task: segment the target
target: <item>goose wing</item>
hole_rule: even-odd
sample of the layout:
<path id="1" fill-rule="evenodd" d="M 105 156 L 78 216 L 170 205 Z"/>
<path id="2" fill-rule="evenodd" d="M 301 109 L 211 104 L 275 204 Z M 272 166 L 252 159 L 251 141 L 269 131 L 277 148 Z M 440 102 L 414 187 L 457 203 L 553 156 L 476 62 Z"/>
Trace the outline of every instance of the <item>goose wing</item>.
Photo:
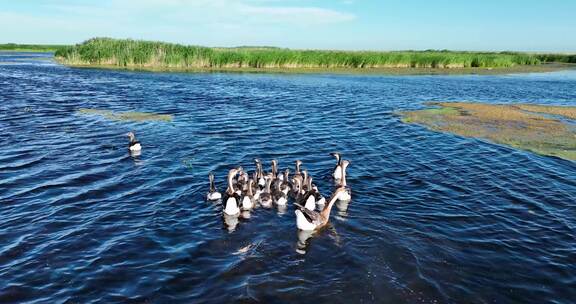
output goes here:
<path id="1" fill-rule="evenodd" d="M 303 207 L 303 206 L 297 203 L 295 203 L 295 204 L 303 214 L 307 220 L 311 223 L 319 223 L 320 221 L 320 215 L 318 212 L 314 211 L 312 211 Z"/>

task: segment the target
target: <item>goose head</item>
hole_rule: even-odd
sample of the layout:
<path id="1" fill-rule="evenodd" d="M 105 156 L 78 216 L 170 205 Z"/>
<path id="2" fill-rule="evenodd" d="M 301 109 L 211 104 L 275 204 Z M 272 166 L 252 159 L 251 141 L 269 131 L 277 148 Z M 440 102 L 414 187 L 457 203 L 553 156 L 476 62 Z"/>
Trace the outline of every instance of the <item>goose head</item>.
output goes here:
<path id="1" fill-rule="evenodd" d="M 341 154 L 338 152 L 333 152 L 329 154 L 334 157 L 335 157 L 337 161 L 337 165 L 340 165 L 341 163 Z"/>
<path id="2" fill-rule="evenodd" d="M 295 161 L 296 170 L 295 174 L 300 174 L 300 168 L 302 164 L 302 161 L 298 160 Z"/>
<path id="3" fill-rule="evenodd" d="M 229 195 L 233 195 L 234 193 L 233 180 L 236 175 L 236 174 L 240 171 L 236 168 L 229 170 L 228 177 L 228 183 L 227 194 Z"/>
<path id="4" fill-rule="evenodd" d="M 276 159 L 274 159 L 271 161 L 272 165 L 272 173 L 274 178 L 275 178 L 277 174 L 277 170 L 278 162 Z"/>
<path id="5" fill-rule="evenodd" d="M 128 137 L 130 141 L 130 143 L 131 143 L 136 141 L 136 137 L 134 133 L 134 132 L 131 131 L 127 133 L 126 136 L 128 136 Z"/>

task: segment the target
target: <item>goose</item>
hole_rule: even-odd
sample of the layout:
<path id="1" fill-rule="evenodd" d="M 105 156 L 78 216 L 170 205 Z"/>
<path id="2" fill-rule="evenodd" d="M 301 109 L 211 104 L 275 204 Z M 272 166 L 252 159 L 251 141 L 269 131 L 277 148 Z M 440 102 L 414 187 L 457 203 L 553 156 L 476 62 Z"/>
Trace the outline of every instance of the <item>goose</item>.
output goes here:
<path id="1" fill-rule="evenodd" d="M 293 178 L 297 177 L 298 176 L 302 177 L 301 171 L 300 171 L 302 163 L 302 161 L 298 160 L 296 160 L 295 163 L 295 172 Z"/>
<path id="2" fill-rule="evenodd" d="M 234 176 L 238 173 L 238 169 L 230 169 L 228 176 L 228 186 L 226 191 L 227 199 L 226 199 L 223 211 L 226 215 L 236 215 L 240 213 L 240 209 L 239 207 L 240 201 L 240 197 L 234 189 L 233 182 Z"/>
<path id="3" fill-rule="evenodd" d="M 291 180 L 292 188 L 292 196 L 297 197 L 298 195 L 298 191 L 299 191 L 302 189 L 298 187 L 298 183 L 297 181 L 298 177 L 303 183 L 302 174 L 300 170 L 302 163 L 300 160 L 296 160 L 295 165 L 295 171 L 293 175 Z M 301 188 L 301 183 L 300 185 Z"/>
<path id="4" fill-rule="evenodd" d="M 272 169 L 272 177 L 275 181 L 277 177 L 277 169 L 278 163 L 276 159 L 274 159 L 271 161 Z"/>
<path id="5" fill-rule="evenodd" d="M 266 180 L 265 182 L 265 180 L 263 172 L 262 165 L 261 161 L 258 159 L 254 159 L 254 161 L 256 166 L 257 176 L 257 180 L 256 178 L 257 183 L 260 188 L 260 189 L 264 188 Z"/>
<path id="6" fill-rule="evenodd" d="M 342 176 L 340 188 L 341 188 L 345 191 L 342 191 L 338 198 L 339 200 L 346 201 L 351 200 L 351 191 L 350 187 L 347 186 L 346 175 L 346 170 L 351 161 L 346 160 L 342 160 L 341 171 Z"/>
<path id="7" fill-rule="evenodd" d="M 304 191 L 302 189 L 302 185 L 303 181 L 302 180 L 302 176 L 294 176 L 293 179 L 293 191 L 294 197 L 296 202 L 301 202 L 303 198 Z"/>
<path id="8" fill-rule="evenodd" d="M 250 178 L 247 183 L 248 189 L 247 188 L 247 193 L 243 196 L 242 201 L 242 210 L 251 210 L 253 207 L 254 206 L 253 201 L 254 197 L 252 188 L 253 186 L 253 182 Z"/>
<path id="9" fill-rule="evenodd" d="M 240 197 L 242 196 L 242 192 L 243 186 L 242 176 L 244 172 L 242 167 L 241 166 L 236 168 L 237 172 L 238 178 L 233 179 L 233 185 L 235 185 L 235 192 L 239 198 Z"/>
<path id="10" fill-rule="evenodd" d="M 129 145 L 128 147 L 131 152 L 136 152 L 141 151 L 141 146 L 140 142 L 136 139 L 134 132 L 131 131 L 126 134 L 129 138 Z"/>
<path id="11" fill-rule="evenodd" d="M 288 198 L 287 193 L 288 195 L 288 189 L 287 185 L 283 182 L 280 182 L 274 191 L 276 204 L 280 206 L 284 206 L 287 204 Z M 284 189 L 282 188 L 284 185 Z M 286 173 L 287 172 L 283 173 L 286 174 Z"/>
<path id="12" fill-rule="evenodd" d="M 259 201 L 260 196 L 262 192 L 262 191 L 259 187 L 256 182 L 257 178 L 257 174 L 255 171 L 253 174 L 252 185 L 252 187 L 255 189 L 253 197 L 255 201 Z"/>
<path id="13" fill-rule="evenodd" d="M 309 210 L 315 210 L 316 204 L 316 200 L 314 191 L 312 189 L 312 185 L 311 187 L 312 181 L 312 177 L 308 177 L 306 181 L 307 187 L 308 189 L 304 195 L 303 199 L 304 203 L 304 207 Z"/>
<path id="14" fill-rule="evenodd" d="M 211 172 L 209 173 L 210 189 L 207 195 L 207 200 L 212 201 L 218 200 L 222 198 L 222 196 L 220 192 L 218 192 L 215 186 L 214 181 L 214 174 Z"/>
<path id="15" fill-rule="evenodd" d="M 335 181 L 339 181 L 342 177 L 341 168 L 341 154 L 337 152 L 334 152 L 330 154 L 334 157 L 335 157 L 337 162 L 332 175 Z"/>
<path id="16" fill-rule="evenodd" d="M 335 190 L 330 199 L 329 202 L 320 212 L 312 211 L 302 207 L 296 210 L 295 209 L 296 218 L 296 222 L 298 229 L 306 231 L 316 230 L 323 227 L 328 223 L 331 210 L 334 204 L 338 199 L 338 198 L 345 189 L 341 187 Z"/>
<path id="17" fill-rule="evenodd" d="M 305 191 L 309 191 L 310 189 L 308 187 L 308 176 L 309 178 L 308 172 L 309 171 L 305 170 L 303 172 L 303 179 L 302 189 Z"/>
<path id="18" fill-rule="evenodd" d="M 260 195 L 260 204 L 263 206 L 267 208 L 271 206 L 272 204 L 271 184 L 272 181 L 271 176 L 267 176 L 265 184 L 265 187 L 263 191 Z"/>
<path id="19" fill-rule="evenodd" d="M 279 189 L 282 192 L 287 195 L 289 193 L 290 187 L 289 182 L 288 184 L 289 171 L 290 173 L 289 169 L 286 169 L 283 175 L 280 175 L 284 177 L 283 178 L 280 184 Z"/>
<path id="20" fill-rule="evenodd" d="M 309 175 L 307 185 L 308 183 L 308 189 L 309 189 L 304 196 L 305 196 L 305 208 L 311 210 L 315 210 L 316 205 L 320 206 L 318 207 L 323 207 L 326 201 L 325 199 L 319 191 L 317 187 L 312 183 L 313 178 Z"/>
<path id="21" fill-rule="evenodd" d="M 273 192 L 277 190 L 278 190 L 279 186 L 280 180 L 278 177 L 278 163 L 275 159 L 271 161 L 272 169 L 271 167 L 272 173 L 272 190 Z"/>
<path id="22" fill-rule="evenodd" d="M 238 189 L 241 189 L 242 193 L 247 192 L 248 188 L 249 175 L 246 172 L 242 171 L 241 170 L 238 180 Z"/>
<path id="23" fill-rule="evenodd" d="M 310 186 L 312 190 L 311 190 L 315 199 L 315 203 L 319 206 L 323 206 L 325 204 L 326 200 L 322 194 L 321 194 L 316 185 L 312 183 L 312 178 L 310 177 Z"/>

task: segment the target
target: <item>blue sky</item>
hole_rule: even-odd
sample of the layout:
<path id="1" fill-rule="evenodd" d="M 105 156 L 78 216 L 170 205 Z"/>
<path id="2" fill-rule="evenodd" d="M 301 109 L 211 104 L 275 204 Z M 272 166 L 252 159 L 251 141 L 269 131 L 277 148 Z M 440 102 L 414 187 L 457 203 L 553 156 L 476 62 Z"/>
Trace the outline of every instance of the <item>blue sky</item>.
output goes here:
<path id="1" fill-rule="evenodd" d="M 576 0 L 535 1 L 531 0 L 379 0 L 129 0 L 27 0 L 27 1 L 0 1 L 0 43 L 77 43 L 92 37 L 111 37 L 158 40 L 209 46 L 265 45 L 294 48 L 396 50 L 411 49 L 504 50 L 576 52 Z"/>

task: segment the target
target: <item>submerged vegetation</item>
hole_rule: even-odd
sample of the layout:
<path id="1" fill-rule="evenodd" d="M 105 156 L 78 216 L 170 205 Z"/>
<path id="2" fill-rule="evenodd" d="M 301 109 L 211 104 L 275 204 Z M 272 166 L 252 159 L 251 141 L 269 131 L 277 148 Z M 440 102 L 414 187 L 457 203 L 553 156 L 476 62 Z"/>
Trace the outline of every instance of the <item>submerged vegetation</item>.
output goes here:
<path id="1" fill-rule="evenodd" d="M 0 44 L 0 51 L 8 51 L 31 52 L 55 52 L 58 50 L 68 46 L 62 45 L 52 45 L 30 44 L 20 44 L 9 43 L 5 44 Z"/>
<path id="2" fill-rule="evenodd" d="M 78 110 L 78 114 L 93 115 L 99 115 L 111 120 L 134 121 L 162 121 L 169 122 L 173 119 L 172 115 L 168 114 L 161 114 L 141 112 L 115 112 L 107 110 L 91 109 L 82 108 Z"/>
<path id="3" fill-rule="evenodd" d="M 99 66 L 145 68 L 188 69 L 241 68 L 280 68 L 284 69 L 305 68 L 327 68 L 331 69 L 346 68 L 366 69 L 377 68 L 501 68 L 525 65 L 536 65 L 542 62 L 536 55 L 506 52 L 500 53 L 477 52 L 427 51 L 395 51 L 391 52 L 357 51 L 297 50 L 263 47 L 215 48 L 196 46 L 187 46 L 169 43 L 125 39 L 95 38 L 76 45 L 57 50 L 55 56 L 62 63 L 75 66 Z"/>
<path id="4" fill-rule="evenodd" d="M 510 105 L 453 102 L 432 103 L 440 108 L 435 108 L 401 113 L 403 122 L 422 124 L 434 130 L 443 131 L 469 137 L 484 138 L 499 143 L 545 155 L 555 156 L 567 159 L 576 160 L 576 107 L 550 106 L 530 105 L 526 104 Z"/>

